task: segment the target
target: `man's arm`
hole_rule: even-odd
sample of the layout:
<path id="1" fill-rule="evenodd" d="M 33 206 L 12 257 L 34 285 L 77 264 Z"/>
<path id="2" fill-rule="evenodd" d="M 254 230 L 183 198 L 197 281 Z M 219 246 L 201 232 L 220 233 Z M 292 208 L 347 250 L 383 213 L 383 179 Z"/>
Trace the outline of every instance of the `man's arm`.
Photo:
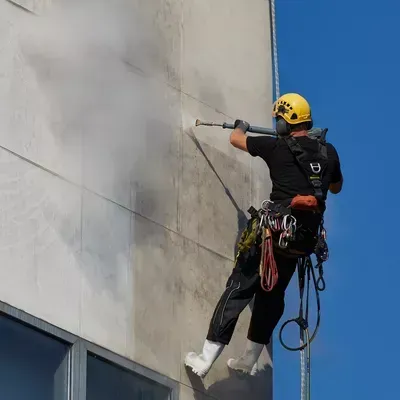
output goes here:
<path id="1" fill-rule="evenodd" d="M 230 136 L 230 142 L 234 147 L 246 152 L 248 152 L 247 145 L 247 137 L 245 133 L 249 129 L 249 125 L 246 121 L 236 120 L 234 126 L 235 127 Z"/>
<path id="2" fill-rule="evenodd" d="M 343 185 L 343 178 L 339 156 L 336 149 L 333 145 L 329 143 L 328 146 L 329 149 L 328 156 L 333 158 L 334 164 L 334 169 L 332 177 L 332 182 L 330 183 L 329 190 L 332 194 L 337 194 L 341 192 Z"/>
<path id="3" fill-rule="evenodd" d="M 276 139 L 262 135 L 263 136 L 247 136 L 246 133 L 249 127 L 248 123 L 240 120 L 236 120 L 234 125 L 234 129 L 231 134 L 230 138 L 230 142 L 234 147 L 239 149 L 248 153 L 253 157 L 260 157 L 268 164 L 274 150 L 276 142 Z"/>
<path id="4" fill-rule="evenodd" d="M 245 133 L 239 128 L 235 128 L 232 132 L 230 136 L 230 142 L 234 147 L 244 151 L 248 153 L 247 144 L 247 137 Z"/>

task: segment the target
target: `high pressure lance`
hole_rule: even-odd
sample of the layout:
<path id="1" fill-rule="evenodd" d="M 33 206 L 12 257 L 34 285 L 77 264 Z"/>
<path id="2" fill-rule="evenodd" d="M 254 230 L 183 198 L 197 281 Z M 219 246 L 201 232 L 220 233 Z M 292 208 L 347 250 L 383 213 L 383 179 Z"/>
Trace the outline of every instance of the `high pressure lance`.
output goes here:
<path id="1" fill-rule="evenodd" d="M 247 132 L 257 133 L 265 135 L 274 137 L 278 137 L 277 133 L 274 129 L 262 127 L 254 126 L 250 126 Z M 224 129 L 234 129 L 234 124 L 229 124 L 225 122 L 223 123 L 219 123 L 204 121 L 197 119 L 195 123 L 196 126 L 210 126 L 221 127 Z M 320 138 L 324 141 L 328 128 L 313 128 L 307 132 L 310 138 Z"/>
<path id="2" fill-rule="evenodd" d="M 248 132 L 257 133 L 276 137 L 278 136 L 275 130 L 268 128 L 255 126 L 251 126 L 248 128 Z M 233 124 L 229 124 L 225 122 L 223 123 L 219 123 L 203 121 L 197 119 L 195 125 L 198 126 L 214 126 L 221 127 L 224 129 L 234 129 L 234 125 Z"/>

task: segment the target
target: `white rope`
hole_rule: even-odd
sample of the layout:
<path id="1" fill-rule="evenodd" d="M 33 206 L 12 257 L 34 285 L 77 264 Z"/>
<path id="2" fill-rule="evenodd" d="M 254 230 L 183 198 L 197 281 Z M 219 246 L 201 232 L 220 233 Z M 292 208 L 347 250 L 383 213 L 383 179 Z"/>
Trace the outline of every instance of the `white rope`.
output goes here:
<path id="1" fill-rule="evenodd" d="M 276 33 L 276 19 L 275 0 L 270 0 L 271 13 L 272 33 L 273 58 L 273 62 L 275 86 L 275 96 L 277 100 L 280 96 L 280 89 L 279 74 L 278 57 Z"/>
<path id="2" fill-rule="evenodd" d="M 306 383 L 307 385 L 306 379 L 306 375 L 305 356 L 305 351 L 304 349 L 300 351 L 301 374 L 301 400 L 306 400 Z M 300 339 L 300 346 L 303 346 L 304 343 L 302 339 Z"/>
<path id="3" fill-rule="evenodd" d="M 301 400 L 310 400 L 311 390 L 310 383 L 311 354 L 310 345 L 310 341 L 308 329 L 305 330 L 305 335 L 303 330 L 301 330 L 301 334 L 300 345 L 302 346 L 304 343 L 304 335 L 306 338 L 306 348 L 300 351 L 301 367 Z M 307 351 L 307 355 L 305 355 L 305 351 Z"/>
<path id="4" fill-rule="evenodd" d="M 276 30 L 276 15 L 275 0 L 270 0 L 271 13 L 272 35 L 273 57 L 274 80 L 275 82 L 275 99 L 279 99 L 280 95 L 279 65 L 278 62 L 277 37 Z M 309 379 L 308 374 L 306 371 L 305 349 L 300 350 L 301 384 L 301 400 L 307 400 L 310 394 L 308 389 L 308 383 Z M 303 346 L 304 342 L 303 339 L 303 335 L 301 335 L 300 342 L 300 346 Z M 306 344 L 309 346 L 309 343 Z"/>

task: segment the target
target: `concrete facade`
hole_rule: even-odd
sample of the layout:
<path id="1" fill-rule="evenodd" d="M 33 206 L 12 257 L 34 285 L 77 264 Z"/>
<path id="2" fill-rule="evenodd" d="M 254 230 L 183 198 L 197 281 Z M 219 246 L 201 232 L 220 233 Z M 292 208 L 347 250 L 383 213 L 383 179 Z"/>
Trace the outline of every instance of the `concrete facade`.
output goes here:
<path id="1" fill-rule="evenodd" d="M 226 359 L 241 352 L 245 343 L 250 310 L 245 310 L 232 341 L 204 381 L 196 378 L 184 368 L 182 360 L 186 352 L 201 349 L 213 309 L 224 288 L 233 263 L 235 241 L 249 205 L 258 203 L 270 193 L 268 171 L 263 164 L 229 145 L 229 132 L 212 128 L 193 128 L 195 118 L 223 122 L 242 117 L 255 125 L 271 126 L 272 76 L 269 0 L 219 0 L 125 0 L 110 2 L 103 0 L 18 0 L 21 5 L 39 14 L 35 16 L 5 0 L 0 0 L 0 216 L 0 300 L 181 382 L 181 399 L 239 399 L 249 396 L 253 399 L 272 398 L 272 366 L 267 352 L 261 356 L 258 375 L 244 379 L 229 374 Z"/>

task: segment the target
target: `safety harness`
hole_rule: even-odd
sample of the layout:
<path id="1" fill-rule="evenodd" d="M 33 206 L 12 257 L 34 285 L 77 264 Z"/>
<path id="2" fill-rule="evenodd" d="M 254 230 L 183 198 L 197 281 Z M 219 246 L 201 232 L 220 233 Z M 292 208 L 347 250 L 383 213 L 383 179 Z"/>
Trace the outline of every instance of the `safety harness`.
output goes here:
<path id="1" fill-rule="evenodd" d="M 321 203 L 325 203 L 326 197 L 322 190 L 322 177 L 328 165 L 328 160 L 326 142 L 325 138 L 328 129 L 324 129 L 319 137 L 313 136 L 308 136 L 318 141 L 318 152 L 313 152 L 311 153 L 304 149 L 294 137 L 290 136 L 283 136 L 282 138 L 286 143 L 294 156 L 302 170 L 305 174 L 311 186 L 314 190 L 314 197 Z"/>
<path id="2" fill-rule="evenodd" d="M 261 248 L 260 274 L 261 278 L 261 284 L 264 290 L 268 291 L 272 290 L 278 279 L 278 273 L 274 256 L 274 250 L 284 252 L 286 256 L 295 258 L 308 257 L 322 246 L 328 254 L 326 239 L 326 232 L 324 228 L 323 213 L 325 209 L 326 194 L 322 191 L 322 183 L 323 175 L 327 168 L 328 162 L 326 143 L 326 137 L 327 129 L 319 130 L 317 135 L 311 133 L 309 137 L 318 141 L 318 152 L 310 152 L 304 149 L 293 136 L 285 136 L 281 138 L 285 141 L 308 180 L 314 191 L 314 195 L 298 195 L 293 198 L 289 207 L 285 207 L 281 204 L 268 200 L 263 201 L 259 210 L 251 206 L 248 211 L 251 216 L 247 229 L 243 233 L 238 245 L 237 261 L 240 255 L 248 251 L 258 241 Z M 299 210 L 321 214 L 321 220 L 316 239 L 317 244 L 315 248 L 302 251 L 293 248 L 289 245 L 299 239 L 297 234 L 301 227 L 297 226 L 297 221 L 291 210 Z M 322 262 L 320 266 L 322 272 Z"/>
<path id="3" fill-rule="evenodd" d="M 308 180 L 314 191 L 313 195 L 298 195 L 293 198 L 289 207 L 267 200 L 263 201 L 259 210 L 251 206 L 248 211 L 251 216 L 247 229 L 243 233 L 238 245 L 237 261 L 240 255 L 247 251 L 254 245 L 261 245 L 260 275 L 262 288 L 266 291 L 272 291 L 278 280 L 278 271 L 274 256 L 274 251 L 283 251 L 287 257 L 294 257 L 298 259 L 298 274 L 300 298 L 299 317 L 284 322 L 279 333 L 279 339 L 283 347 L 291 351 L 301 351 L 302 380 L 302 400 L 310 399 L 310 345 L 317 333 L 320 323 L 320 301 L 319 292 L 324 291 L 326 286 L 323 276 L 323 264 L 329 257 L 329 251 L 326 239 L 326 233 L 323 216 L 325 209 L 326 194 L 322 191 L 322 179 L 328 165 L 328 160 L 325 136 L 328 130 L 324 129 L 317 135 L 308 135 L 318 141 L 318 152 L 311 153 L 302 148 L 295 138 L 288 136 L 282 137 L 288 146 Z M 316 244 L 313 250 L 299 251 L 290 247 L 291 242 L 296 242 L 297 235 L 301 229 L 291 210 L 301 210 L 320 214 L 321 219 L 316 237 Z M 300 328 L 300 347 L 290 347 L 285 344 L 282 338 L 282 333 L 286 326 L 294 321 Z M 308 328 L 309 302 L 310 283 L 312 277 L 317 303 L 317 318 L 316 327 L 311 337 Z M 318 279 L 316 276 L 311 258 L 312 253 L 316 256 L 317 263 L 315 267 L 318 271 Z M 307 281 L 305 307 L 304 311 L 304 294 Z M 304 350 L 307 346 L 307 360 L 304 359 Z"/>

